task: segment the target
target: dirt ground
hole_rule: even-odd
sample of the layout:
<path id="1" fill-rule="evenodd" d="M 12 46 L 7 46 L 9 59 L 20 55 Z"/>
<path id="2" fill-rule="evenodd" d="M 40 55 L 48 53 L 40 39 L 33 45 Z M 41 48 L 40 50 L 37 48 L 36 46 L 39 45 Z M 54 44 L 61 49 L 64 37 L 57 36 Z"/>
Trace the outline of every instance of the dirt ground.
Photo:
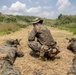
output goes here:
<path id="1" fill-rule="evenodd" d="M 53 37 L 57 42 L 59 46 L 59 48 L 61 52 L 56 56 L 54 60 L 51 59 L 47 61 L 42 61 L 40 60 L 36 57 L 31 56 L 30 54 L 31 50 L 28 46 L 27 43 L 28 45 L 28 33 L 31 31 L 32 27 L 33 26 L 30 26 L 24 29 L 21 29 L 21 30 L 14 33 L 12 33 L 8 35 L 6 35 L 0 36 L 0 44 L 2 44 L 5 40 L 10 39 L 14 39 L 19 38 L 17 39 L 22 39 L 21 42 L 21 46 L 18 48 L 25 53 L 24 57 L 20 58 L 17 58 L 15 62 L 14 66 L 18 67 L 21 72 L 22 75 L 67 75 L 67 73 L 70 69 L 70 68 L 72 65 L 72 61 L 74 57 L 74 54 L 68 50 L 66 48 L 68 44 L 68 41 L 64 38 L 69 37 L 69 38 L 73 37 L 76 37 L 76 36 L 72 35 L 73 34 L 69 32 L 64 30 L 60 30 L 55 28 L 49 27 L 47 25 L 47 27 L 51 32 L 53 36 Z"/>

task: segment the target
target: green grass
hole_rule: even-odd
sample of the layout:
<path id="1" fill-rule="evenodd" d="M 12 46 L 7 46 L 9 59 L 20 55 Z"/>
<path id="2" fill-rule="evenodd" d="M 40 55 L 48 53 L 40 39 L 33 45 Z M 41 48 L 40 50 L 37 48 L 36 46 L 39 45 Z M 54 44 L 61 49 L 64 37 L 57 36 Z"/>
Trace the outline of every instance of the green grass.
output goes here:
<path id="1" fill-rule="evenodd" d="M 71 24 L 67 25 L 68 24 L 64 25 L 61 25 L 56 27 L 60 29 L 69 31 L 76 35 L 76 25 L 74 24 L 75 25 Z"/>
<path id="2" fill-rule="evenodd" d="M 25 28 L 30 25 L 29 23 L 23 24 L 18 23 L 17 26 L 19 26 L 21 28 Z"/>
<path id="3" fill-rule="evenodd" d="M 9 33 L 14 32 L 20 29 L 20 27 L 13 23 L 0 23 L 0 35 L 7 34 L 11 34 Z"/>
<path id="4" fill-rule="evenodd" d="M 9 33 L 17 31 L 21 28 L 25 28 L 33 23 L 30 22 L 34 21 L 32 20 L 36 18 L 36 16 L 22 16 L 16 15 L 18 16 L 8 15 L 3 15 L 1 12 L 0 14 L 0 35 L 3 34 L 1 35 L 6 34 L 11 34 Z M 62 15 L 61 18 L 55 19 L 49 19 L 43 18 L 43 22 L 44 20 L 43 24 L 46 25 L 53 27 L 56 27 L 60 29 L 67 30 L 71 32 L 73 32 L 73 34 L 76 34 L 76 15 L 72 16 Z"/>

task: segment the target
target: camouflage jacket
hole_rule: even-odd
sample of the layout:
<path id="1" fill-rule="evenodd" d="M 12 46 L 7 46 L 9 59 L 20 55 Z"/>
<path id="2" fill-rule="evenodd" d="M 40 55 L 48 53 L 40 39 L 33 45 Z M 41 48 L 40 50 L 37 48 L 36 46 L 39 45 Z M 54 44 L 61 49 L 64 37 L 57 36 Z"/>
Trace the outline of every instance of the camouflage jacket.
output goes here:
<path id="1" fill-rule="evenodd" d="M 67 49 L 71 50 L 72 52 L 76 54 L 76 38 L 71 38 L 69 41 L 70 44 L 67 46 Z"/>
<path id="2" fill-rule="evenodd" d="M 8 56 L 9 57 L 4 60 L 11 62 L 9 63 L 13 64 L 16 58 L 17 57 L 21 57 L 25 54 L 24 53 L 18 50 L 16 49 L 18 48 L 7 46 L 3 46 L 5 45 L 1 46 L 0 47 L 0 53 L 7 54 Z"/>
<path id="3" fill-rule="evenodd" d="M 21 73 L 18 69 L 18 68 L 15 67 L 8 62 L 10 61 L 2 60 L 0 58 L 0 75 L 21 75 Z"/>
<path id="4" fill-rule="evenodd" d="M 54 44 L 55 41 L 54 40 L 50 32 L 45 26 L 41 25 L 37 26 L 36 28 L 32 28 L 34 29 L 30 32 L 28 39 L 28 41 L 35 41 L 35 37 L 36 37 L 38 42 L 42 45 L 47 45 L 48 46 Z"/>

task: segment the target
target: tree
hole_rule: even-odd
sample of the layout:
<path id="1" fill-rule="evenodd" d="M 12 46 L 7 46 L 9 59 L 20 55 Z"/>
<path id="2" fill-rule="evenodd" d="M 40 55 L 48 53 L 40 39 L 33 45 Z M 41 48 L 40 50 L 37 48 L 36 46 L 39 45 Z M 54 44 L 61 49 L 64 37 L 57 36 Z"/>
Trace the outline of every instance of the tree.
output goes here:
<path id="1" fill-rule="evenodd" d="M 59 18 L 60 20 L 63 15 L 61 13 L 58 17 L 58 20 Z"/>

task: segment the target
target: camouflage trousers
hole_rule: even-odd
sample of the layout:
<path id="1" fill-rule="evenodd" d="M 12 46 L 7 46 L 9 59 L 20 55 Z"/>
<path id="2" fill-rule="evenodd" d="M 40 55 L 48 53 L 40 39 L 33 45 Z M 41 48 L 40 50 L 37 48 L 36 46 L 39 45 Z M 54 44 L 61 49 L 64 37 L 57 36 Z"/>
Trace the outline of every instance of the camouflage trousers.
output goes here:
<path id="1" fill-rule="evenodd" d="M 35 52 L 39 52 L 41 48 L 41 44 L 39 42 L 35 41 L 32 41 L 28 43 L 28 46 Z"/>
<path id="2" fill-rule="evenodd" d="M 52 52 L 54 57 L 56 55 L 60 52 L 59 50 L 56 45 L 57 44 L 51 45 L 53 46 L 41 45 L 39 42 L 35 41 L 31 41 L 33 42 L 29 42 L 28 45 L 34 52 L 40 52 L 40 57 L 43 58 L 44 58 L 44 56 L 45 54 L 49 56 L 51 57 L 52 56 Z M 54 48 L 56 51 L 53 53 L 53 50 Z M 49 50 L 50 49 L 52 50 Z M 48 54 L 46 54 L 46 53 L 47 53 Z"/>
<path id="3" fill-rule="evenodd" d="M 0 60 L 0 75 L 21 75 L 21 74 L 17 68 L 13 67 L 14 66 L 10 64 L 9 61 L 4 60 Z"/>
<path id="4" fill-rule="evenodd" d="M 47 52 L 49 48 L 49 47 L 45 45 L 41 45 L 40 43 L 36 41 L 31 41 L 33 42 L 29 42 L 28 45 L 34 52 L 40 52 L 40 57 L 43 57 L 46 51 Z"/>

